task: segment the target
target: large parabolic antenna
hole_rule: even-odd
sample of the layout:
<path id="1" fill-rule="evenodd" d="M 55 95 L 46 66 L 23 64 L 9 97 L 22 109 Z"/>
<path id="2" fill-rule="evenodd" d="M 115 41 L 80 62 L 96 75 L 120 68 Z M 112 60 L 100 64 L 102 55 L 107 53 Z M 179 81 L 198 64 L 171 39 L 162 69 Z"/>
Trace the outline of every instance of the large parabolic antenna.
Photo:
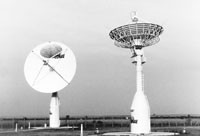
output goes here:
<path id="1" fill-rule="evenodd" d="M 174 135 L 174 133 L 155 133 L 151 132 L 150 119 L 150 108 L 147 97 L 144 92 L 144 77 L 142 64 L 144 64 L 146 59 L 144 55 L 143 48 L 146 47 L 156 44 L 159 40 L 160 35 L 163 31 L 163 27 L 159 25 L 150 23 L 146 23 L 140 22 L 138 18 L 134 15 L 133 17 L 132 15 L 132 23 L 122 26 L 116 28 L 110 31 L 109 35 L 111 39 L 113 39 L 116 46 L 123 48 L 130 49 L 132 53 L 133 62 L 132 63 L 136 65 L 136 92 L 132 102 L 131 109 L 131 132 L 123 133 L 107 133 L 103 135 L 132 135 L 130 136 L 137 135 L 149 135 L 147 136 L 154 135 Z"/>
<path id="2" fill-rule="evenodd" d="M 37 91 L 44 93 L 52 93 L 50 105 L 50 121 L 49 125 L 51 128 L 55 128 L 60 127 L 59 112 L 59 107 L 60 103 L 58 95 L 58 91 L 62 90 L 65 87 L 70 84 L 71 81 L 74 76 L 76 69 L 76 60 L 74 55 L 70 48 L 63 44 L 58 42 L 54 42 L 50 41 L 52 42 L 47 42 L 39 45 L 30 52 L 25 62 L 24 69 L 25 78 L 30 86 Z"/>
<path id="3" fill-rule="evenodd" d="M 25 63 L 24 70 L 25 77 L 30 86 L 36 90 L 40 92 L 47 93 L 58 92 L 69 84 L 74 76 L 76 69 L 76 60 L 74 55 L 70 48 L 63 44 L 58 42 L 47 42 L 37 46 L 36 48 L 31 51 L 27 58 Z"/>

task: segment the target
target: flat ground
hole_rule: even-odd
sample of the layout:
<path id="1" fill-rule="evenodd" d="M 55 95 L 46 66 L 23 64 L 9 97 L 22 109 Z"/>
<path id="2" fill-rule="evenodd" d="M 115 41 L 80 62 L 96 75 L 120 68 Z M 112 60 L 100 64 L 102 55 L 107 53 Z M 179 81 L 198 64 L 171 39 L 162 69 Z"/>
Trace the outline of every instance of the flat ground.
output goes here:
<path id="1" fill-rule="evenodd" d="M 60 129 L 47 129 L 43 130 L 20 130 L 17 132 L 13 131 L 15 130 L 5 131 L 0 131 L 0 136 L 80 136 L 80 130 L 76 130 Z M 128 128 L 107 128 L 103 130 L 99 130 L 100 133 L 111 132 L 116 131 L 114 132 L 119 131 L 128 131 Z M 84 130 L 84 136 L 90 135 L 94 135 L 96 130 Z"/>
<path id="2" fill-rule="evenodd" d="M 26 131 L 26 130 L 15 132 L 12 130 L 13 131 L 8 131 L 6 132 L 0 131 L 0 136 L 80 136 L 80 130 L 75 130 L 57 129 L 49 130 L 51 129 L 47 129 L 45 130 L 38 130 Z M 187 130 L 188 134 L 182 134 L 179 136 L 200 136 L 200 128 L 186 128 L 186 132 Z M 124 131 L 128 131 L 129 128 L 105 128 L 107 129 L 99 130 L 100 133 L 111 132 Z M 94 135 L 95 134 L 95 130 L 84 130 L 84 136 L 90 135 Z M 176 130 L 180 132 L 182 130 Z"/>

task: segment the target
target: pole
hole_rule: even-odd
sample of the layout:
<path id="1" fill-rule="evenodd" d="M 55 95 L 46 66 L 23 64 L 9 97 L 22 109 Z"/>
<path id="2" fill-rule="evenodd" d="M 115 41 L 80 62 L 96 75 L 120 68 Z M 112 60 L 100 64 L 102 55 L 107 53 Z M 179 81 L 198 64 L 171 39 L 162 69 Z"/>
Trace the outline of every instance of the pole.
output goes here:
<path id="1" fill-rule="evenodd" d="M 28 129 L 32 128 L 31 127 L 30 123 L 29 121 Z"/>
<path id="2" fill-rule="evenodd" d="M 83 124 L 81 124 L 81 127 L 80 136 L 83 136 Z"/>
<path id="3" fill-rule="evenodd" d="M 19 131 L 18 130 L 18 124 L 16 122 L 15 128 L 15 132 Z"/>

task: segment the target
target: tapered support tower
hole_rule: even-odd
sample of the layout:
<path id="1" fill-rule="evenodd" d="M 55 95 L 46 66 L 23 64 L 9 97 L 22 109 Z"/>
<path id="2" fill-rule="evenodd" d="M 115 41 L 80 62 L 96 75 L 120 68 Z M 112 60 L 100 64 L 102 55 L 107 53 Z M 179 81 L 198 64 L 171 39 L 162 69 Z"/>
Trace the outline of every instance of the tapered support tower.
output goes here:
<path id="1" fill-rule="evenodd" d="M 53 92 L 55 93 L 52 93 L 50 105 L 50 111 L 49 115 L 50 113 L 49 127 L 54 128 L 59 128 L 60 126 L 59 112 L 59 108 L 60 102 L 58 95 L 58 92 Z"/>
<path id="2" fill-rule="evenodd" d="M 155 24 L 149 23 L 145 23 L 139 22 L 138 18 L 134 15 L 132 18 L 132 23 L 127 25 L 121 26 L 117 28 L 116 28 L 109 33 L 110 37 L 110 38 L 114 40 L 114 44 L 119 47 L 130 49 L 132 53 L 133 62 L 132 63 L 136 65 L 136 92 L 131 105 L 131 133 L 134 134 L 148 134 L 151 132 L 150 121 L 150 109 L 147 97 L 144 93 L 144 80 L 143 69 L 142 65 L 144 64 L 146 60 L 144 55 L 143 48 L 157 43 L 159 41 L 159 37 L 160 35 L 163 31 L 163 27 L 160 26 Z"/>
<path id="3" fill-rule="evenodd" d="M 150 133 L 150 109 L 147 97 L 146 96 L 144 93 L 144 80 L 143 69 L 142 65 L 144 62 L 144 57 L 145 59 L 142 48 L 140 49 L 135 49 L 136 56 L 134 60 L 135 60 L 134 62 L 136 65 L 136 91 L 131 107 L 131 133 L 137 133 L 135 134 L 142 133 Z"/>

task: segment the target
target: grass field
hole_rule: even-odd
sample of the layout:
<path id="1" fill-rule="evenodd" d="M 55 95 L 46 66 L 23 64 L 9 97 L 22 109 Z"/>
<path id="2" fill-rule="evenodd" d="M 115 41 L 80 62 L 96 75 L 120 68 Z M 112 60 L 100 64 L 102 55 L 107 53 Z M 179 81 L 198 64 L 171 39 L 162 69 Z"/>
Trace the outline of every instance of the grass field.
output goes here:
<path id="1" fill-rule="evenodd" d="M 43 130 L 39 131 L 27 131 L 13 132 L 1 133 L 0 136 L 80 136 L 80 132 L 78 131 L 68 131 L 64 130 L 66 131 L 62 130 L 57 131 L 53 130 Z"/>
<path id="2" fill-rule="evenodd" d="M 44 130 L 36 130 L 28 131 L 8 132 L 2 132 L 1 131 L 0 136 L 80 136 L 80 130 L 75 130 L 59 129 L 46 129 Z M 190 127 L 192 128 L 186 128 L 186 129 L 189 134 L 180 134 L 180 136 L 200 136 L 200 128 L 194 128 Z M 108 128 L 102 129 L 101 128 L 100 133 L 111 132 L 128 131 L 129 131 L 129 128 L 125 127 L 126 128 L 121 128 L 122 127 L 118 128 Z M 84 130 L 84 136 L 93 135 L 95 134 L 95 130 Z M 161 131 L 164 131 L 162 130 L 164 129 L 160 130 Z"/>
<path id="3" fill-rule="evenodd" d="M 32 130 L 28 131 L 24 130 L 21 130 L 17 132 L 11 131 L 2 132 L 1 131 L 0 136 L 80 136 L 80 130 L 76 130 L 60 129 L 47 129 L 43 130 Z M 114 132 L 121 131 L 128 131 L 128 128 L 107 128 L 103 130 L 98 130 L 101 132 L 99 133 L 111 132 L 116 131 Z M 95 134 L 95 130 L 84 130 L 84 136 L 90 135 L 94 135 Z"/>

